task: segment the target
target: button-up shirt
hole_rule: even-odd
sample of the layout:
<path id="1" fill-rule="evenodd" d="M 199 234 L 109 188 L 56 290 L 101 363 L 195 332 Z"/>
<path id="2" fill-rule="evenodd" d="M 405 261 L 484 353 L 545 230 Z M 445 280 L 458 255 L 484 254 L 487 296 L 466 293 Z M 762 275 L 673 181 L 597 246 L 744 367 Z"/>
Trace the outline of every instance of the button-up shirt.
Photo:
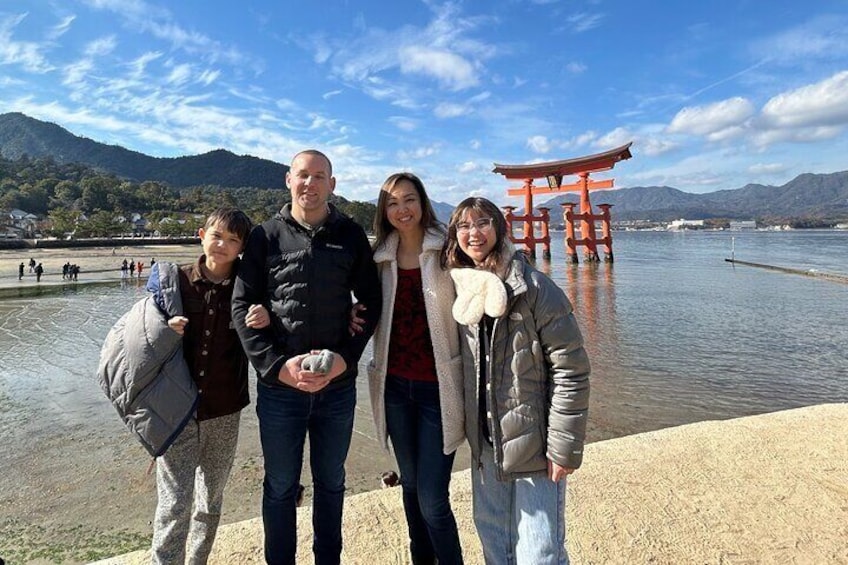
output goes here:
<path id="1" fill-rule="evenodd" d="M 235 261 L 230 278 L 217 283 L 212 282 L 204 276 L 201 265 L 205 263 L 205 256 L 201 256 L 196 263 L 180 266 L 180 289 L 185 315 L 189 321 L 185 328 L 183 349 L 185 357 L 198 388 L 200 397 L 197 413 L 197 420 L 206 420 L 238 412 L 249 403 L 247 360 L 231 319 L 231 303 L 233 284 L 239 261 Z"/>

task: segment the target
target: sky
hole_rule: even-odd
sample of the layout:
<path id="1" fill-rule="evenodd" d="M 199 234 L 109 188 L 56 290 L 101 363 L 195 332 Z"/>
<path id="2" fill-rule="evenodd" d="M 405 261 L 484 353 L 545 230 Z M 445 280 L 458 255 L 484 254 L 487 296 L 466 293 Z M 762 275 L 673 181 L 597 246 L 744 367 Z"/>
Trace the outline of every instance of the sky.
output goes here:
<path id="1" fill-rule="evenodd" d="M 848 3 L 844 0 L 717 0 L 702 2 L 571 0 L 347 0 L 296 2 L 285 0 L 0 0 L 0 113 L 17 112 L 57 124 L 78 135 L 159 157 L 194 155 L 220 148 L 287 163 L 297 151 L 311 147 L 325 152 L 333 161 L 338 193 L 348 199 L 373 200 L 386 176 L 402 170 L 419 174 L 434 200 L 455 204 L 468 195 L 487 196 L 499 204 L 524 204 L 505 192 L 518 184 L 492 172 L 493 164 L 518 164 L 562 160 L 602 152 L 632 141 L 633 158 L 591 178 L 615 180 L 615 188 L 664 185 L 695 193 L 737 188 L 749 183 L 780 185 L 805 172 L 830 173 L 848 169 Z"/>

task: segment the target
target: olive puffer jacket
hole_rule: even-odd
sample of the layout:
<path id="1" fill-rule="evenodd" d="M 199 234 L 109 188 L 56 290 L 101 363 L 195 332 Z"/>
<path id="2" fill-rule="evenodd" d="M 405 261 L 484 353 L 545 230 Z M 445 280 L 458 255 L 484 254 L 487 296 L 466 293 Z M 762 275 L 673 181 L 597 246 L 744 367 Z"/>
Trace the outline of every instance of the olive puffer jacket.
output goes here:
<path id="1" fill-rule="evenodd" d="M 458 290 L 453 314 L 460 323 L 465 384 L 466 433 L 474 459 L 479 460 L 481 443 L 485 441 L 478 410 L 478 384 L 480 380 L 484 312 L 494 319 L 487 354 L 486 370 L 490 385 L 487 391 L 488 422 L 499 480 L 507 480 L 546 473 L 548 459 L 568 468 L 577 468 L 581 465 L 588 411 L 590 365 L 570 302 L 562 290 L 548 277 L 531 266 L 519 251 L 511 259 L 503 282 L 491 272 L 473 269 L 455 269 L 450 272 Z"/>
<path id="2" fill-rule="evenodd" d="M 129 312 L 120 318 L 109 332 L 102 347 L 97 374 L 101 386 L 127 427 L 154 458 L 162 455 L 170 446 L 194 414 L 198 403 L 198 392 L 183 354 L 182 337 L 166 324 L 171 317 L 183 314 L 179 285 L 178 266 L 160 261 L 154 265 L 150 278 L 157 278 L 160 284 L 156 294 L 150 294 L 133 305 Z"/>

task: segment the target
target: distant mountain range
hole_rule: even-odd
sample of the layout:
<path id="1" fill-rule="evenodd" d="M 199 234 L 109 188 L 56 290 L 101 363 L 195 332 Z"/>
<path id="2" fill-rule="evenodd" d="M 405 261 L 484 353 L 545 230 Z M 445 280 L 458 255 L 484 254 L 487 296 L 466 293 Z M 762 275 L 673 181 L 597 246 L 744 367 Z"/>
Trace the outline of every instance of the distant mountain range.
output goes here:
<path id="1" fill-rule="evenodd" d="M 749 184 L 741 188 L 700 194 L 687 193 L 668 186 L 634 187 L 615 190 L 595 191 L 590 194 L 593 206 L 602 203 L 614 204 L 612 211 L 614 220 L 644 220 L 667 221 L 680 218 L 693 219 L 724 218 L 738 219 L 763 218 L 796 218 L 805 217 L 828 218 L 848 218 L 848 171 L 827 174 L 803 174 L 781 186 Z M 559 204 L 566 201 L 579 202 L 579 194 L 567 193 L 545 201 L 538 198 L 536 205 L 552 208 L 552 214 L 559 214 Z"/>
<path id="2" fill-rule="evenodd" d="M 281 188 L 288 167 L 280 163 L 251 156 L 239 156 L 222 149 L 199 155 L 174 158 L 156 158 L 118 146 L 108 145 L 75 135 L 55 124 L 37 120 L 20 113 L 0 114 L 0 155 L 8 159 L 50 157 L 58 163 L 81 163 L 134 181 L 157 180 L 178 188 L 207 185 L 230 187 Z M 750 184 L 740 188 L 701 194 L 688 193 L 668 186 L 633 187 L 615 190 L 592 192 L 591 197 L 594 205 L 605 203 L 614 204 L 613 220 L 644 220 L 667 221 L 680 218 L 692 219 L 729 218 L 735 219 L 792 218 L 810 217 L 848 220 L 848 171 L 826 174 L 803 174 L 781 186 Z M 577 193 L 567 193 L 548 200 L 537 197 L 535 205 L 551 207 L 554 218 L 560 217 L 559 203 L 567 200 L 575 202 L 579 200 Z M 438 217 L 446 223 L 454 206 L 442 202 L 432 202 Z M 524 204 L 515 198 L 515 205 Z"/>
<path id="3" fill-rule="evenodd" d="M 100 143 L 87 138 L 76 136 L 56 124 L 40 121 L 20 113 L 0 114 L 0 156 L 14 161 L 26 155 L 31 158 L 50 157 L 58 163 L 81 163 L 96 169 L 138 182 L 149 180 L 165 182 L 176 188 L 207 185 L 218 185 L 224 187 L 282 188 L 288 166 L 273 161 L 250 156 L 238 156 L 228 151 L 221 149 L 199 155 L 173 158 L 156 158 L 118 146 Z"/>

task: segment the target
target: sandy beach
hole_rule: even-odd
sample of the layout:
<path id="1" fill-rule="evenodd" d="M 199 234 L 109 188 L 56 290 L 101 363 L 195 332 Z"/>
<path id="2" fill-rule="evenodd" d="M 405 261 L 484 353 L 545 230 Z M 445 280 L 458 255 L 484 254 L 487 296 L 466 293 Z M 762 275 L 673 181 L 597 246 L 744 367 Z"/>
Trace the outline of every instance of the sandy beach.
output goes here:
<path id="1" fill-rule="evenodd" d="M 743 564 L 766 563 L 829 564 L 848 563 L 848 445 L 844 433 L 848 425 L 848 404 L 829 404 L 725 421 L 691 424 L 587 445 L 583 467 L 569 480 L 567 499 L 568 546 L 573 564 Z M 343 564 L 382 565 L 408 563 L 405 522 L 399 489 L 386 489 L 347 498 L 344 521 L 345 543 Z M 259 518 L 223 527 L 210 560 L 211 565 L 262 563 L 262 527 Z M 482 564 L 482 552 L 471 521 L 470 470 L 456 473 L 452 482 L 452 501 L 459 525 L 466 564 Z M 302 507 L 298 512 L 299 562 L 311 563 L 311 510 Z M 103 560 L 96 565 L 139 565 L 150 562 L 147 550 Z"/>

